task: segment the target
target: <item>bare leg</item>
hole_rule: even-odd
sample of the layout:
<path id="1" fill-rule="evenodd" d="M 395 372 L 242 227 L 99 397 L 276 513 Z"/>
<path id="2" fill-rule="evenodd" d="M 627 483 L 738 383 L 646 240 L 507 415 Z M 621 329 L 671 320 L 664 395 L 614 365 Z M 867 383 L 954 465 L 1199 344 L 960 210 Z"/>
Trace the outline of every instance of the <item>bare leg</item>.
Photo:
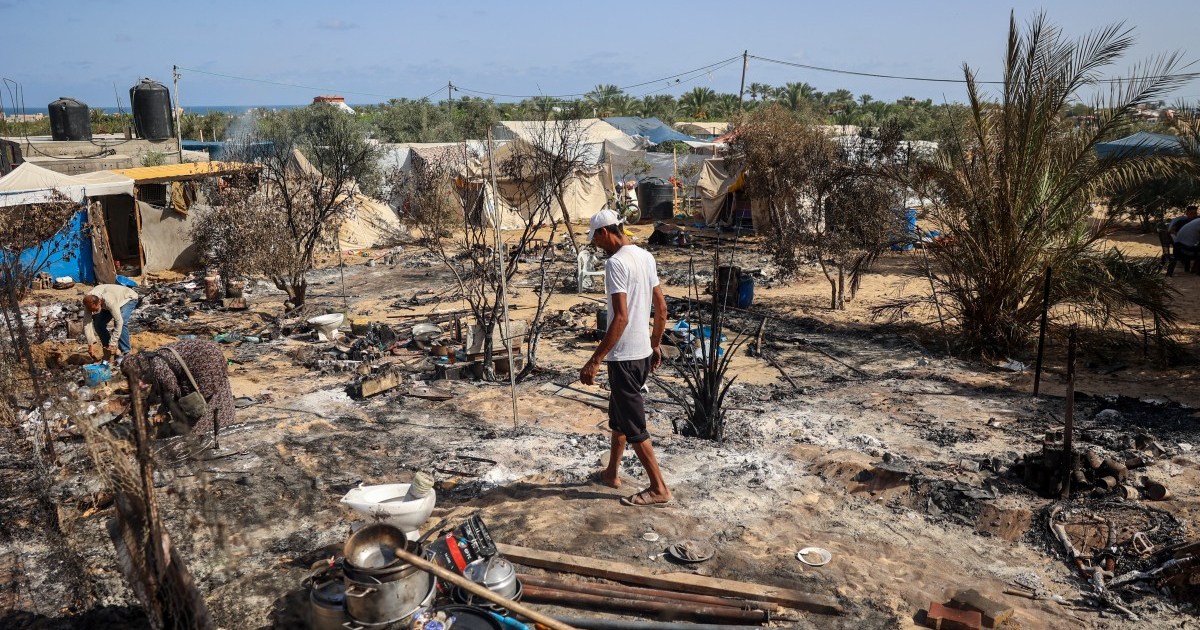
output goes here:
<path id="1" fill-rule="evenodd" d="M 626 446 L 626 439 L 625 435 L 614 431 L 611 434 L 611 440 L 609 461 L 607 466 L 600 474 L 600 478 L 601 482 L 614 488 L 619 488 L 621 484 L 619 472 L 621 460 Z"/>
<path id="2" fill-rule="evenodd" d="M 640 494 L 644 503 L 663 503 L 671 500 L 672 495 L 666 484 L 652 447 L 651 440 L 647 440 L 633 444 L 632 447 L 642 464 L 650 481 L 650 487 Z"/>

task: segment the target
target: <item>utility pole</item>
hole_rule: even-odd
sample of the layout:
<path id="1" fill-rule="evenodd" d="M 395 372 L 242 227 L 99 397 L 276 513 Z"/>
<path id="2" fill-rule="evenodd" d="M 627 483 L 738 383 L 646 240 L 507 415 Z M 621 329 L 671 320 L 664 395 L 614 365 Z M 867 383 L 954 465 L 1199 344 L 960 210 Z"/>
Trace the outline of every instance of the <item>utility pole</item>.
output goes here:
<path id="1" fill-rule="evenodd" d="M 745 89 L 745 82 L 748 64 L 748 50 L 744 50 L 743 55 L 743 65 L 742 69 L 739 93 L 739 110 L 741 110 Z"/>
<path id="2" fill-rule="evenodd" d="M 454 87 L 451 81 L 448 81 L 447 88 L 447 105 L 448 115 L 452 114 L 452 93 L 455 88 Z"/>
<path id="3" fill-rule="evenodd" d="M 178 161 L 181 165 L 184 162 L 183 155 L 181 127 L 182 107 L 179 100 L 179 82 L 180 76 L 177 65 L 173 65 L 173 78 L 175 97 L 175 108 L 174 115 L 177 139 L 178 157 Z"/>

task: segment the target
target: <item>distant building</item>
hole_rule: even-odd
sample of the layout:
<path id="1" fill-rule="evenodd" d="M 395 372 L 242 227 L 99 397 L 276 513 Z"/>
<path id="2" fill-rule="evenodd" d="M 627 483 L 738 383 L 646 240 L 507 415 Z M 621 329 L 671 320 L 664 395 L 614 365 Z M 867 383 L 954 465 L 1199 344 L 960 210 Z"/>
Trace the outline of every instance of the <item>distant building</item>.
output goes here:
<path id="1" fill-rule="evenodd" d="M 313 98 L 313 103 L 327 103 L 333 105 L 341 110 L 351 114 L 355 113 L 353 109 L 346 104 L 344 97 L 336 95 L 320 95 Z"/>

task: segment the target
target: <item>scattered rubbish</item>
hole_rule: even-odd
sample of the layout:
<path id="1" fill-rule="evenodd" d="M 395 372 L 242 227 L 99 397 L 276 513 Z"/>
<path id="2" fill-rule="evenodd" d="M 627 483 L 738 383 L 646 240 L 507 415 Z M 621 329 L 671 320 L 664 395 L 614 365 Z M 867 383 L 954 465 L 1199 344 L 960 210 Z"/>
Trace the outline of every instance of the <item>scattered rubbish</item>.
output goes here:
<path id="1" fill-rule="evenodd" d="M 660 538 L 659 534 L 652 532 L 647 532 L 642 535 L 642 539 L 648 542 L 657 542 Z"/>
<path id="2" fill-rule="evenodd" d="M 950 605 L 957 609 L 977 612 L 981 615 L 983 626 L 987 628 L 996 628 L 1005 623 L 1015 612 L 1014 608 L 1005 604 L 995 601 L 983 595 L 974 589 L 958 591 L 951 599 Z"/>
<path id="3" fill-rule="evenodd" d="M 935 602 L 930 602 L 926 612 L 926 625 L 937 630 L 979 630 L 983 625 L 982 615 L 977 611 L 960 610 Z"/>
<path id="4" fill-rule="evenodd" d="M 1010 359 L 1006 361 L 993 364 L 996 367 L 1002 370 L 1017 373 L 1024 372 L 1027 368 L 1026 364 L 1015 360 Z"/>
<path id="5" fill-rule="evenodd" d="M 832 560 L 832 553 L 825 549 L 817 547 L 805 547 L 797 552 L 796 558 L 803 563 L 809 566 L 816 567 L 824 566 Z"/>
<path id="6" fill-rule="evenodd" d="M 672 558 L 679 561 L 687 563 L 698 563 L 706 561 L 712 558 L 716 551 L 714 546 L 708 543 L 690 540 L 668 546 L 666 550 L 668 555 Z"/>
<path id="7" fill-rule="evenodd" d="M 340 313 L 333 313 L 311 318 L 305 321 L 317 332 L 318 341 L 325 342 L 334 340 L 338 337 L 339 333 L 338 329 L 344 321 L 344 315 Z"/>

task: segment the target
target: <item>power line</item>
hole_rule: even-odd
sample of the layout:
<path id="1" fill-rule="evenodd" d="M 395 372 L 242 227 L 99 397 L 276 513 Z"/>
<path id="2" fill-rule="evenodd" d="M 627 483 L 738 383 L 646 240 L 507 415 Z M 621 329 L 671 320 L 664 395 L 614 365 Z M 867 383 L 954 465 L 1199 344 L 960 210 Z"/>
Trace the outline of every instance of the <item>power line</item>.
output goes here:
<path id="1" fill-rule="evenodd" d="M 848 75 L 899 80 L 967 84 L 967 79 L 952 79 L 910 76 L 854 71 L 817 66 L 768 58 L 749 54 L 749 58 L 771 63 L 823 72 Z M 1200 73 L 1181 73 L 1170 75 L 1152 75 L 1144 77 L 1135 77 L 1104 79 L 1097 79 L 1095 83 L 1118 83 L 1138 79 L 1183 79 L 1190 81 L 1200 77 Z M 976 80 L 975 84 L 1003 85 L 1005 81 L 990 81 Z"/>
<path id="2" fill-rule="evenodd" d="M 617 88 L 621 91 L 627 90 L 698 73 L 703 73 L 715 69 L 719 66 L 726 65 L 741 58 L 741 54 L 733 57 L 691 70 L 656 79 Z M 588 93 L 560 94 L 556 95 L 522 95 L 495 93 L 471 89 L 460 86 L 455 86 L 463 91 L 489 96 L 503 98 L 527 99 L 538 98 L 550 98 L 557 99 L 587 96 Z"/>

